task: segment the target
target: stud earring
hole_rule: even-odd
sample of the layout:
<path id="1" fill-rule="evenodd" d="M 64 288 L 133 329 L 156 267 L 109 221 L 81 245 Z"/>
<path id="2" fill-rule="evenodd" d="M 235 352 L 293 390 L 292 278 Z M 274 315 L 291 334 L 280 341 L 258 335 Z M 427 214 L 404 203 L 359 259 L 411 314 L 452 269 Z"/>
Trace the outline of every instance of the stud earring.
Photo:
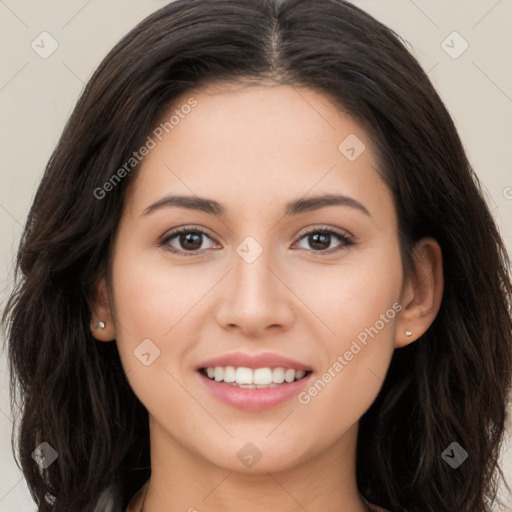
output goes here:
<path id="1" fill-rule="evenodd" d="M 410 336 L 412 335 L 412 332 L 408 330 L 405 330 L 405 335 L 409 337 Z"/>
<path id="2" fill-rule="evenodd" d="M 95 328 L 104 329 L 106 325 L 105 322 L 101 321 L 99 323 L 95 325 Z"/>

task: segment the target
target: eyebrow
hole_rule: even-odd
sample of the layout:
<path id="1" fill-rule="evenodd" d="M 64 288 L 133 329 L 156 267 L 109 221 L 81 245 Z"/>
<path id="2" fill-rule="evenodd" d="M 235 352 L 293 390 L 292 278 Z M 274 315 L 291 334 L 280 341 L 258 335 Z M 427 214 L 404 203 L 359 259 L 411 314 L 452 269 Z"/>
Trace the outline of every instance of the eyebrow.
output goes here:
<path id="1" fill-rule="evenodd" d="M 371 214 L 365 206 L 353 198 L 343 195 L 325 194 L 307 198 L 302 198 L 287 203 L 284 210 L 285 216 L 294 215 L 319 209 L 330 206 L 347 206 L 358 210 L 371 217 Z M 215 200 L 194 196 L 170 195 L 160 199 L 149 206 L 143 211 L 142 215 L 147 215 L 155 211 L 163 208 L 176 207 L 200 211 L 223 218 L 226 214 L 226 208 Z"/>

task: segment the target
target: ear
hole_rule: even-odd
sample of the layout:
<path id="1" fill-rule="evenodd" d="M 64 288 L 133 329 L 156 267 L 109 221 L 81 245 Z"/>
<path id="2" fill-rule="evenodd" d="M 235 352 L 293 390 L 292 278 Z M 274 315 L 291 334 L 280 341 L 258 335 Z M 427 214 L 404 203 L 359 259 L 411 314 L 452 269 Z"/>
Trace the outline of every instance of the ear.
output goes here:
<path id="1" fill-rule="evenodd" d="M 440 308 L 443 292 L 444 281 L 443 276 L 442 254 L 440 246 L 435 239 L 429 237 L 419 240 L 413 250 L 414 269 L 411 276 L 404 283 L 400 301 L 402 309 L 398 318 L 395 347 L 400 348 L 416 340 L 424 334 L 433 322 Z M 406 332 L 412 333 L 407 336 Z"/>
<path id="2" fill-rule="evenodd" d="M 94 287 L 91 296 L 91 322 L 90 326 L 92 334 L 97 340 L 106 342 L 114 340 L 116 336 L 116 333 L 111 312 L 111 306 L 109 303 L 108 293 L 105 279 L 103 277 Z M 106 326 L 102 328 L 97 325 L 102 321 Z"/>

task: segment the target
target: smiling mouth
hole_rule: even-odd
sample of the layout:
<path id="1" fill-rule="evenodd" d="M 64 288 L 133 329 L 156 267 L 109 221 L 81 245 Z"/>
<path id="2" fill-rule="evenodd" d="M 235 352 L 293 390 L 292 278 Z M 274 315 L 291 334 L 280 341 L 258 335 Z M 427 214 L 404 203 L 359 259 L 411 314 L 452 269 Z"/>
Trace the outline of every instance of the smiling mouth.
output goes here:
<path id="1" fill-rule="evenodd" d="M 214 367 L 200 368 L 199 372 L 210 380 L 235 387 L 253 389 L 263 389 L 281 386 L 303 379 L 313 372 L 310 370 L 296 370 L 291 368 L 273 367 L 252 368 L 228 366 L 224 367 L 220 366 Z"/>

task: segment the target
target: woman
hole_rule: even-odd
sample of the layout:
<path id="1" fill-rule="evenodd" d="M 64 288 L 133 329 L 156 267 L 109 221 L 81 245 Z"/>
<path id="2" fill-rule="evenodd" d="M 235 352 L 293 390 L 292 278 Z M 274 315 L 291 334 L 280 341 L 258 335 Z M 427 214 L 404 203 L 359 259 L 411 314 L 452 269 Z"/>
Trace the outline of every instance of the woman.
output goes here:
<path id="1" fill-rule="evenodd" d="M 40 511 L 276 510 L 379 511 L 489 511 L 495 501 L 499 454 L 512 378 L 511 288 L 508 257 L 450 116 L 422 69 L 390 30 L 359 9 L 342 0 L 176 0 L 142 21 L 109 53 L 87 85 L 50 160 L 31 209 L 18 256 L 18 287 L 6 308 L 13 387 L 18 383 L 23 399 L 18 447 L 20 464 Z"/>

